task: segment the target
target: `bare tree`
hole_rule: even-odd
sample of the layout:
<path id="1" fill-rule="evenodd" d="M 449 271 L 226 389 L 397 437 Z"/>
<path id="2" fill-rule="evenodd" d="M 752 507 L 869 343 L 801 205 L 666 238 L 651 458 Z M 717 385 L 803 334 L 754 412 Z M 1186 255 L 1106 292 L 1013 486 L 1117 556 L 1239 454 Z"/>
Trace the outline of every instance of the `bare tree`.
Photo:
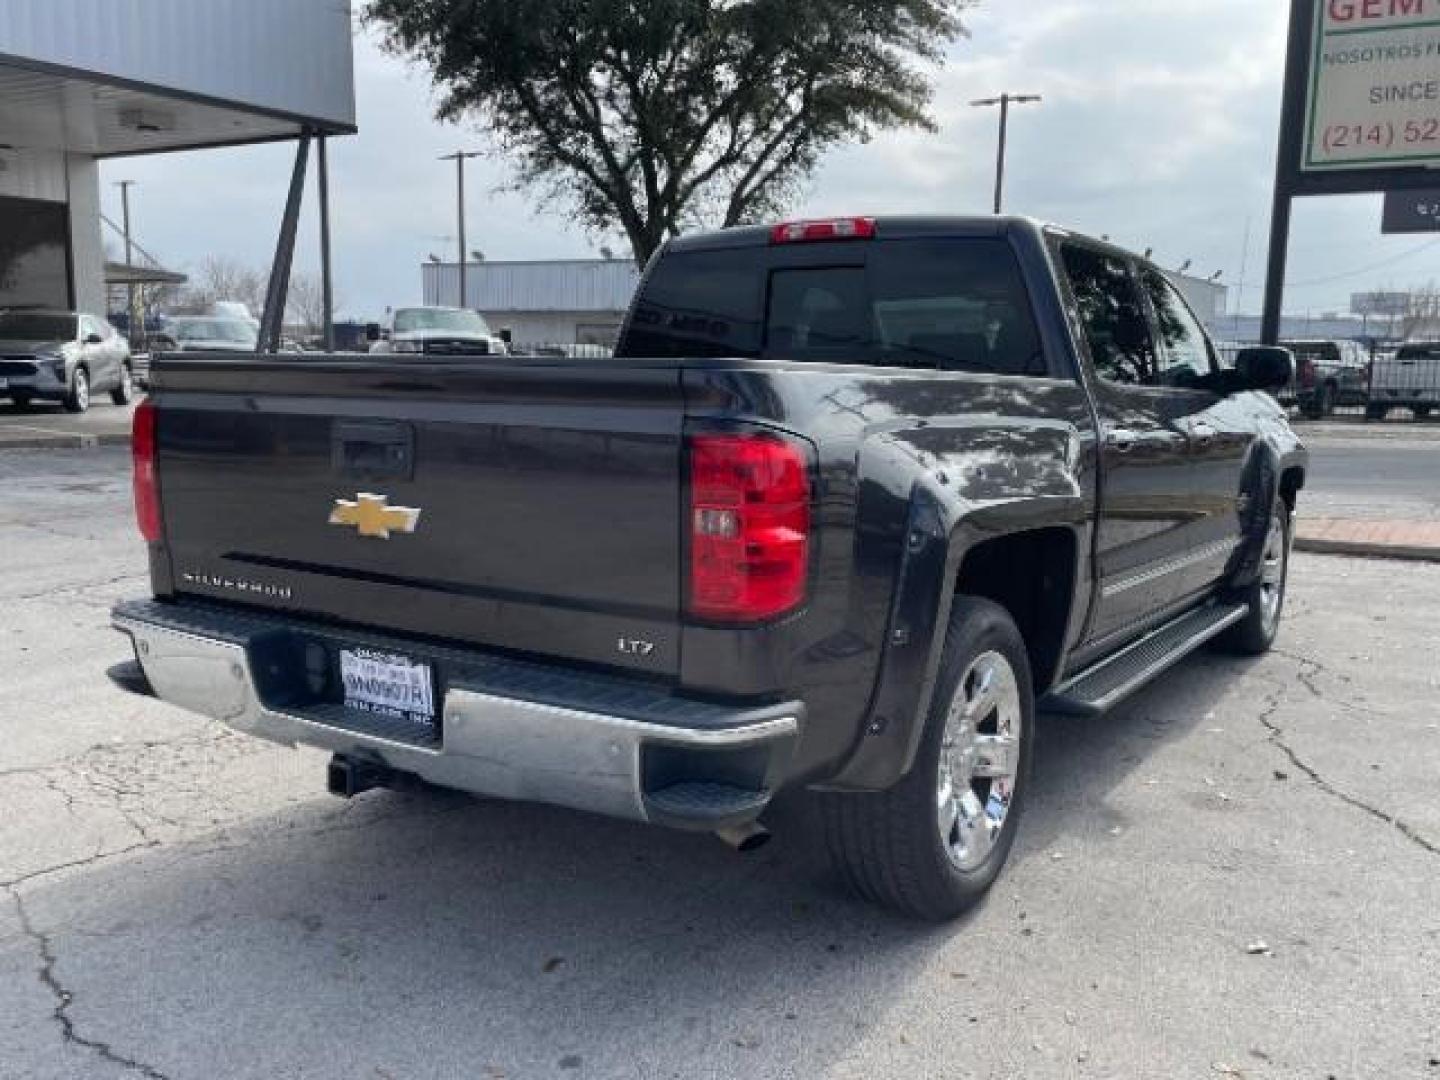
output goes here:
<path id="1" fill-rule="evenodd" d="M 287 321 L 302 328 L 309 334 L 323 333 L 325 319 L 323 282 L 318 275 L 297 273 L 292 275 L 289 288 L 287 308 Z M 337 309 L 342 304 L 337 296 L 334 302 Z"/>
<path id="2" fill-rule="evenodd" d="M 231 258 L 223 256 L 209 256 L 202 263 L 199 270 L 191 276 L 191 284 L 184 294 L 183 303 L 186 307 L 198 310 L 207 310 L 217 302 L 228 301 L 244 303 L 257 318 L 263 310 L 269 275 Z"/>
<path id="3" fill-rule="evenodd" d="M 1434 281 L 1426 285 L 1409 289 L 1402 326 L 1402 335 L 1407 341 L 1419 337 L 1432 335 L 1440 331 L 1440 288 Z"/>

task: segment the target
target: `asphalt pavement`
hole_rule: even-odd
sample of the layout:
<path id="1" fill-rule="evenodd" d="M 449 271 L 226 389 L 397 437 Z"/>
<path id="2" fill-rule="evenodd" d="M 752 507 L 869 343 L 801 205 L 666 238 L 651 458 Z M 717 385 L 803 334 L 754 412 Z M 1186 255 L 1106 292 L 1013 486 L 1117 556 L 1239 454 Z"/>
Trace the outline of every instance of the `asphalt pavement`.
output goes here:
<path id="1" fill-rule="evenodd" d="M 738 856 L 710 838 L 651 830 L 556 810 L 438 794 L 373 793 L 347 804 L 323 794 L 323 754 L 261 745 L 163 705 L 112 691 L 103 672 L 127 653 L 106 623 L 111 602 L 145 592 L 142 553 L 132 534 L 124 450 L 0 453 L 0 992 L 0 1076 L 22 1078 L 799 1077 L 1440 1079 L 1440 674 L 1434 662 L 1440 567 L 1299 556 L 1289 619 L 1278 652 L 1257 662 L 1201 654 L 1103 721 L 1044 721 L 1031 803 L 1012 864 L 987 904 L 943 929 L 902 922 L 845 897 L 820 860 L 806 801 L 792 799 L 772 817 L 777 839 L 756 856 Z"/>
<path id="2" fill-rule="evenodd" d="M 1330 423 L 1322 425 L 1296 425 L 1312 456 L 1312 480 L 1305 494 L 1305 516 L 1362 519 L 1404 518 L 1418 520 L 1440 519 L 1440 424 L 1364 426 Z"/>

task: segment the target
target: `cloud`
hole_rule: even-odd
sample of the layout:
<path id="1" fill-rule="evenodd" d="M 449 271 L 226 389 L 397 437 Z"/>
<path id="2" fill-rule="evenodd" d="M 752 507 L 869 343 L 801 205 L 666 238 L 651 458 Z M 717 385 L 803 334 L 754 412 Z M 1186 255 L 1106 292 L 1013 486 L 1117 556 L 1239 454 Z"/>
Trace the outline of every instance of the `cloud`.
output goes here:
<path id="1" fill-rule="evenodd" d="M 1012 113 L 1007 207 L 1155 253 L 1171 266 L 1188 259 L 1207 274 L 1220 269 L 1233 285 L 1245 270 L 1244 308 L 1258 309 L 1274 164 L 1285 34 L 1284 5 L 1233 0 L 990 0 L 971 14 L 972 37 L 955 45 L 938 77 L 934 109 L 940 133 L 889 133 L 829 155 L 795 208 L 796 216 L 859 212 L 968 213 L 989 211 L 994 172 L 996 111 L 969 108 L 968 101 L 1003 91 L 1043 93 L 1046 101 Z M 420 297 L 420 264 L 429 253 L 454 257 L 455 170 L 436 158 L 457 148 L 486 148 L 479 132 L 435 123 L 428 80 L 360 35 L 355 43 L 360 136 L 331 143 L 337 284 L 347 312 L 366 317 Z M 105 177 L 139 179 L 135 210 L 141 242 L 171 264 L 193 266 L 212 251 L 263 264 L 272 250 L 294 150 L 284 145 L 108 163 Z M 1362 197 L 1302 201 L 1297 209 L 1290 278 L 1299 282 L 1340 276 L 1340 280 L 1291 289 L 1287 306 L 1296 312 L 1342 310 L 1352 290 L 1440 278 L 1440 253 L 1414 254 L 1416 239 L 1379 237 L 1379 199 Z M 470 163 L 469 244 L 496 260 L 591 255 L 600 243 L 572 226 L 563 211 L 497 189 L 508 177 L 499 157 Z M 317 261 L 312 199 L 296 263 L 305 270 Z M 1345 272 L 1398 258 L 1391 266 L 1352 276 Z"/>

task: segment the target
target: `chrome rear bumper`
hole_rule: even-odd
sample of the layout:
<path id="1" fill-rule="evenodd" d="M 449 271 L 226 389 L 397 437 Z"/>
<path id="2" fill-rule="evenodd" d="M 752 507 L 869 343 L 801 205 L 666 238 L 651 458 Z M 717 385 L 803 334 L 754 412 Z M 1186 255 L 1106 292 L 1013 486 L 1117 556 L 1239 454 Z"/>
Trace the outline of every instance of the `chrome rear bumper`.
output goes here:
<path id="1" fill-rule="evenodd" d="M 799 703 L 729 711 L 686 699 L 667 699 L 664 690 L 583 675 L 563 702 L 518 697 L 486 685 L 487 681 L 513 686 L 515 679 L 548 670 L 483 654 L 438 649 L 433 661 L 446 670 L 440 741 L 423 745 L 348 725 L 358 718 L 340 705 L 282 706 L 266 699 L 260 684 L 275 679 L 273 638 L 279 635 L 327 644 L 377 645 L 432 659 L 425 646 L 386 639 L 204 605 L 128 603 L 114 609 L 113 625 L 132 639 L 137 660 L 155 697 L 262 739 L 289 746 L 312 745 L 352 759 L 369 760 L 436 785 L 488 796 L 560 805 L 624 819 L 706 830 L 752 819 L 763 810 L 788 765 L 804 713 Z M 638 706 L 628 715 L 585 706 L 582 696 L 615 701 L 614 688 Z M 267 652 L 268 675 L 257 681 L 256 646 Z M 668 700 L 682 720 L 663 722 Z M 552 672 L 543 684 L 552 687 L 565 676 Z"/>

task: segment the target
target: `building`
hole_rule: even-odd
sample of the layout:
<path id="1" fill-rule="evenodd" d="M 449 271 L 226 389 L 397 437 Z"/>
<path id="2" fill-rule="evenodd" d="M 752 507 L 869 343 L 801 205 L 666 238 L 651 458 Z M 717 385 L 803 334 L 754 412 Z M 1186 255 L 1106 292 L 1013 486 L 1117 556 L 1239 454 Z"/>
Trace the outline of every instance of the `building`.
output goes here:
<path id="1" fill-rule="evenodd" d="M 1229 288 L 1213 279 L 1205 279 L 1175 272 L 1165 271 L 1166 276 L 1183 295 L 1195 313 L 1212 333 L 1216 333 L 1222 327 L 1228 307 Z"/>
<path id="2" fill-rule="evenodd" d="M 1287 315 L 1282 318 L 1280 336 L 1281 341 L 1324 339 L 1357 340 L 1374 337 L 1383 338 L 1389 336 L 1385 321 L 1367 321 L 1359 317 L 1328 313 L 1321 315 Z M 1210 326 L 1216 337 L 1223 340 L 1242 343 L 1259 341 L 1261 336 L 1262 318 L 1258 315 L 1231 315 Z"/>
<path id="3" fill-rule="evenodd" d="M 109 158 L 299 138 L 305 132 L 328 135 L 355 131 L 351 17 L 347 0 L 5 0 L 0 6 L 0 308 L 45 306 L 104 312 L 106 305 L 98 162 Z"/>
<path id="4" fill-rule="evenodd" d="M 510 329 L 517 345 L 589 344 L 613 346 L 640 277 L 632 260 L 566 260 L 542 262 L 487 262 L 466 264 L 466 303 L 460 304 L 459 266 L 455 263 L 427 263 L 422 269 L 424 301 L 426 305 L 470 308 L 481 313 L 494 330 Z"/>

